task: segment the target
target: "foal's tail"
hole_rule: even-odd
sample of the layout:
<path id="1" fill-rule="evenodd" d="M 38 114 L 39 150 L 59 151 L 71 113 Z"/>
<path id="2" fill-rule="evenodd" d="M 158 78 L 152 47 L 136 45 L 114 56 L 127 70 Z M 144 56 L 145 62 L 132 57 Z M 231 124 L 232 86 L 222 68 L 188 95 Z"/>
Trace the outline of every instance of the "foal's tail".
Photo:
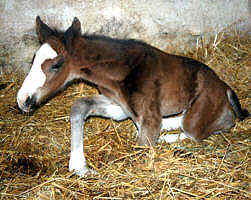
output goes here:
<path id="1" fill-rule="evenodd" d="M 250 115 L 247 110 L 243 109 L 245 110 L 242 109 L 238 98 L 234 91 L 230 89 L 228 89 L 227 92 L 227 96 L 231 106 L 232 106 L 233 109 L 235 113 L 240 120 L 241 121 L 243 121 L 246 117 L 250 117 Z"/>

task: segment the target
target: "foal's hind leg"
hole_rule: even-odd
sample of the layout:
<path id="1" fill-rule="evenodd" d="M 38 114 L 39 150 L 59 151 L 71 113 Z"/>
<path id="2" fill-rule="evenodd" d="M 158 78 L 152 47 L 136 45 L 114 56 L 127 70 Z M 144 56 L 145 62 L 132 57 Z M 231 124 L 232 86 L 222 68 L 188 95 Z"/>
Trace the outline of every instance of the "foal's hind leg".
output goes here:
<path id="1" fill-rule="evenodd" d="M 228 104 L 227 99 L 222 98 L 221 101 L 215 101 L 213 97 L 208 96 L 206 93 L 202 93 L 185 113 L 183 123 L 183 128 L 184 132 L 187 136 L 192 138 L 197 141 L 203 140 L 208 137 L 213 133 L 220 130 L 231 127 L 231 121 L 233 121 L 233 114 L 230 110 Z M 229 118 L 229 122 L 223 118 Z"/>
<path id="2" fill-rule="evenodd" d="M 87 173 L 88 169 L 86 165 L 86 160 L 84 154 L 83 146 L 84 128 L 84 123 L 87 118 L 91 116 L 98 116 L 102 117 L 111 118 L 115 120 L 124 120 L 128 117 L 121 108 L 120 106 L 112 102 L 108 99 L 102 95 L 96 97 L 84 98 L 78 99 L 73 105 L 71 109 L 71 117 L 70 115 L 71 123 L 71 153 L 69 165 L 69 171 L 73 171 L 79 175 L 83 175 Z"/>
<path id="3" fill-rule="evenodd" d="M 212 105 L 210 105 L 210 101 L 206 99 L 203 100 L 203 96 L 201 95 L 186 112 L 184 116 L 183 123 L 183 130 L 186 135 L 197 141 L 199 141 L 209 136 L 211 130 L 209 128 L 210 124 L 214 121 L 214 113 L 212 109 Z"/>

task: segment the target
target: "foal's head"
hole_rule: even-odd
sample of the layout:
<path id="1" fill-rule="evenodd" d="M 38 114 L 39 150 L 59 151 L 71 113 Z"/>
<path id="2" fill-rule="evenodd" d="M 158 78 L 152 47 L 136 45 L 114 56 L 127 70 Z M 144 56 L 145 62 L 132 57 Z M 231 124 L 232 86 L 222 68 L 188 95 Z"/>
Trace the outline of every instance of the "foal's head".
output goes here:
<path id="1" fill-rule="evenodd" d="M 73 62 L 77 59 L 72 59 L 71 55 L 74 47 L 75 41 L 81 38 L 81 26 L 79 20 L 75 17 L 72 24 L 65 33 L 60 33 L 50 28 L 45 24 L 41 21 L 40 17 L 36 17 L 36 27 L 37 33 L 41 46 L 36 53 L 29 73 L 25 79 L 22 86 L 18 92 L 17 97 L 17 101 L 19 106 L 23 111 L 28 112 L 32 110 L 32 107 L 39 104 L 58 91 L 68 82 L 74 79 L 76 75 L 74 71 Z"/>

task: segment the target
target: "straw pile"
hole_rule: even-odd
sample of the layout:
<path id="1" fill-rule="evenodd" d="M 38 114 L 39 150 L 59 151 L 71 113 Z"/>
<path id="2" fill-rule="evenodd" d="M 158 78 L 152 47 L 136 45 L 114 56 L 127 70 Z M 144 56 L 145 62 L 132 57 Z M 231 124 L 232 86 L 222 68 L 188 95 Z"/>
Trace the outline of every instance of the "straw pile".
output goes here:
<path id="1" fill-rule="evenodd" d="M 71 86 L 38 110 L 31 116 L 23 114 L 18 110 L 16 103 L 16 94 L 24 78 L 13 73 L 4 73 L 0 81 L 0 199 L 115 199 L 247 199 L 251 198 L 251 194 L 249 182 L 250 176 L 249 153 L 250 147 L 250 119 L 237 123 L 231 132 L 212 136 L 199 144 L 188 139 L 172 144 L 159 144 L 155 149 L 141 148 L 134 148 L 136 136 L 135 135 L 136 129 L 130 120 L 119 123 L 114 121 L 95 118 L 91 118 L 85 126 L 85 146 L 88 165 L 98 173 L 81 178 L 71 174 L 68 170 L 68 164 L 70 149 L 70 126 L 69 119 L 70 107 L 78 97 L 98 94 L 96 90 L 88 86 L 84 86 L 81 92 L 78 84 Z M 211 39 L 209 44 L 205 45 L 204 39 L 198 41 L 197 48 L 188 52 L 186 55 L 202 61 L 214 69 L 219 75 L 224 80 L 236 91 L 240 99 L 242 106 L 250 111 L 250 97 L 248 81 L 248 65 L 250 68 L 251 40 L 245 33 L 236 32 L 233 34 L 221 33 Z"/>

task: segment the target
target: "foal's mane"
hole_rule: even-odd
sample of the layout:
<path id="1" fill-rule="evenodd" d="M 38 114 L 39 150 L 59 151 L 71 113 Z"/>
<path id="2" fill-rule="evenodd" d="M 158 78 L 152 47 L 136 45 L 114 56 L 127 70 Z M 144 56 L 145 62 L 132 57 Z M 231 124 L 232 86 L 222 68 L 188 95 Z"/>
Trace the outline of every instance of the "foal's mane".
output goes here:
<path id="1" fill-rule="evenodd" d="M 99 34 L 93 33 L 91 34 L 86 32 L 81 35 L 82 38 L 89 41 L 102 41 L 108 44 L 122 46 L 120 47 L 127 46 L 132 46 L 139 45 L 145 48 L 151 48 L 149 49 L 155 48 L 143 41 L 135 39 L 123 38 L 125 39 L 114 38 L 107 36 Z M 54 36 L 61 39 L 60 40 L 64 42 L 66 38 L 65 37 L 65 31 L 59 30 L 55 28 L 53 28 L 53 36 Z"/>
<path id="2" fill-rule="evenodd" d="M 130 46 L 133 45 L 139 45 L 147 47 L 149 47 L 151 46 L 146 43 L 140 40 L 133 39 L 129 39 L 125 38 L 123 39 L 113 38 L 108 36 L 96 34 L 94 33 L 95 34 L 84 33 L 82 36 L 84 39 L 92 41 L 96 40 L 96 41 L 98 40 L 103 41 L 109 43 L 124 45 Z"/>

